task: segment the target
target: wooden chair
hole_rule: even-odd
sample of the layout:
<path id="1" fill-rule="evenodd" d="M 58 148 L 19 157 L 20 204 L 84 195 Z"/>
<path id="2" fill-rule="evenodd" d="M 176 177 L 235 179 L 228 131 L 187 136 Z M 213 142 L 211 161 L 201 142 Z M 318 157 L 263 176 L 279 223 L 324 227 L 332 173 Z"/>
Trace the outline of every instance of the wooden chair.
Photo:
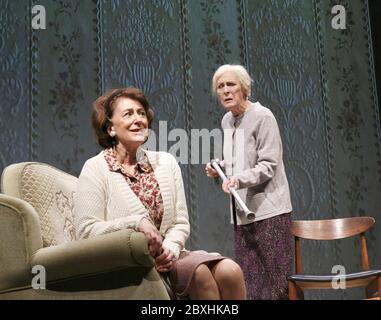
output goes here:
<path id="1" fill-rule="evenodd" d="M 300 243 L 300 239 L 321 240 L 333 240 L 346 238 L 358 235 L 360 235 L 361 247 L 362 271 L 345 275 L 345 280 L 346 288 L 362 287 L 366 287 L 366 297 L 371 298 L 374 293 L 378 290 L 378 300 L 381 296 L 381 270 L 369 270 L 368 254 L 365 235 L 365 232 L 371 228 L 375 224 L 375 219 L 371 217 L 353 217 L 349 218 L 320 220 L 305 220 L 293 221 L 292 228 L 292 232 L 295 242 L 295 265 L 297 274 L 291 275 L 287 278 L 288 282 L 289 300 L 297 300 L 304 299 L 304 289 L 333 289 L 332 284 L 334 280 L 339 276 L 335 275 L 312 275 L 302 274 L 302 267 Z"/>

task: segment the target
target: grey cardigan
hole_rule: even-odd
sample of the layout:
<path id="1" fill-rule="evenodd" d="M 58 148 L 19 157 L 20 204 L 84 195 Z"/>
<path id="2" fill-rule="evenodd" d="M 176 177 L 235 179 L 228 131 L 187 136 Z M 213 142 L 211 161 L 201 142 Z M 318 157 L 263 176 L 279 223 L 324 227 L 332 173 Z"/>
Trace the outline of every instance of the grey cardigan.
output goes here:
<path id="1" fill-rule="evenodd" d="M 241 116 L 234 117 L 231 112 L 226 113 L 223 118 L 221 124 L 224 134 L 224 143 L 223 150 L 225 171 L 228 177 L 231 176 L 237 179 L 239 184 L 237 191 L 250 210 L 255 213 L 255 221 L 266 219 L 278 215 L 291 212 L 292 208 L 288 183 L 282 158 L 283 154 L 280 133 L 275 117 L 269 109 L 257 102 L 251 104 Z M 237 225 L 243 225 L 253 222 L 246 219 L 242 210 L 237 205 Z"/>

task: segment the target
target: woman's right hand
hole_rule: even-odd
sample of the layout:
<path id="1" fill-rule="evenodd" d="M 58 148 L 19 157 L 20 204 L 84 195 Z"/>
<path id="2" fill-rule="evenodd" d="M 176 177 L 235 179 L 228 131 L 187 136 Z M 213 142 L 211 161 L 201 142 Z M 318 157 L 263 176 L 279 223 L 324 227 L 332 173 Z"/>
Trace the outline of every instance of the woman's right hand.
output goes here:
<path id="1" fill-rule="evenodd" d="M 162 272 L 166 272 L 170 271 L 173 267 L 173 262 L 176 260 L 173 253 L 167 248 L 163 247 L 162 253 L 155 259 L 155 266 L 157 271 L 161 273 Z"/>
<path id="2" fill-rule="evenodd" d="M 205 169 L 206 171 L 206 175 L 209 177 L 214 178 L 219 176 L 216 170 L 212 167 L 211 162 L 208 162 L 206 165 Z M 215 162 L 219 163 L 219 159 L 216 159 L 212 161 L 217 161 Z"/>
<path id="3" fill-rule="evenodd" d="M 144 218 L 142 218 L 136 231 L 143 232 L 146 237 L 148 240 L 148 247 L 150 255 L 155 258 L 156 257 L 161 254 L 162 248 L 162 238 L 160 233 L 157 229 L 148 219 Z"/>

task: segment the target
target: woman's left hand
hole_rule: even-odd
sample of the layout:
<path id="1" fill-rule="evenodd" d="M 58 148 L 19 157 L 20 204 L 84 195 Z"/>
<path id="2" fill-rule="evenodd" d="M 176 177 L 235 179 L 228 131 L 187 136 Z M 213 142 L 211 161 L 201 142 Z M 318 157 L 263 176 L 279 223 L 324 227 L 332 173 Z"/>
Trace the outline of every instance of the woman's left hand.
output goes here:
<path id="1" fill-rule="evenodd" d="M 238 180 L 235 178 L 231 177 L 223 182 L 222 187 L 223 191 L 226 193 L 230 193 L 229 188 L 231 188 L 236 189 L 238 186 Z"/>
<path id="2" fill-rule="evenodd" d="M 157 271 L 160 272 L 166 272 L 170 271 L 173 267 L 173 263 L 175 259 L 174 255 L 171 250 L 167 249 L 169 248 L 162 247 L 163 249 L 162 253 L 158 256 L 155 259 L 155 266 Z"/>

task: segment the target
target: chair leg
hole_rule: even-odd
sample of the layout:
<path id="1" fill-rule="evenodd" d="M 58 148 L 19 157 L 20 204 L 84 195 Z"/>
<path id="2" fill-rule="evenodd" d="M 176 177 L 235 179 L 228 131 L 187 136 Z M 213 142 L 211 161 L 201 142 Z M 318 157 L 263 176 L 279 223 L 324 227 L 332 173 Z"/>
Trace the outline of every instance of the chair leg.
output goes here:
<path id="1" fill-rule="evenodd" d="M 366 288 L 366 297 L 372 299 L 377 298 L 377 297 L 381 299 L 381 276 L 377 276 Z"/>
<path id="2" fill-rule="evenodd" d="M 288 281 L 288 294 L 289 300 L 303 300 L 304 298 L 304 294 L 301 288 L 300 288 L 292 281 Z"/>

